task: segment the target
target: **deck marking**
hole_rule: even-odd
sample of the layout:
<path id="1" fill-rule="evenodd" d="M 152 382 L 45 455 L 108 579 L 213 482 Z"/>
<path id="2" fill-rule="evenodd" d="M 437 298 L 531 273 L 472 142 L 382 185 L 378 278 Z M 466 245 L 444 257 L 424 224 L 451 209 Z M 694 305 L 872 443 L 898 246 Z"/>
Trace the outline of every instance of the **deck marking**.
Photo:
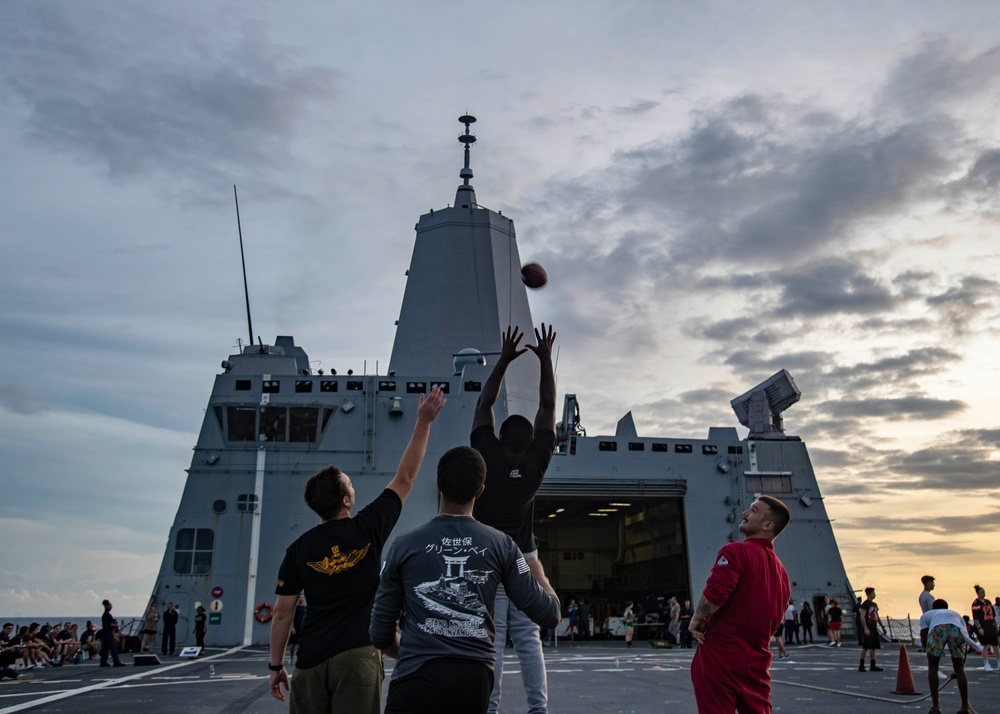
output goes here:
<path id="1" fill-rule="evenodd" d="M 219 657 L 236 652 L 244 648 L 240 645 L 219 654 L 178 663 L 144 671 L 118 678 L 107 679 L 92 685 L 76 689 L 53 694 L 32 701 L 14 705 L 0 709 L 0 714 L 11 714 L 33 708 L 41 705 L 63 700 L 73 696 L 114 686 L 143 678 L 147 676 L 189 666 L 196 663 L 211 661 Z"/>

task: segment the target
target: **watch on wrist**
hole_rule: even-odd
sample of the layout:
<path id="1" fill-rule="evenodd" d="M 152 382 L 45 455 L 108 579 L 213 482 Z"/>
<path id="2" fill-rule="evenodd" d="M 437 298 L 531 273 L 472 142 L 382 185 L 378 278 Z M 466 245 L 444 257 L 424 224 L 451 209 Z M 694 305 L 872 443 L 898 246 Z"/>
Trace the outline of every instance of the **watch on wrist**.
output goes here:
<path id="1" fill-rule="evenodd" d="M 273 665 L 269 663 L 268 666 L 268 670 L 272 672 L 279 672 L 283 670 L 285 665 L 281 664 L 277 665 Z"/>

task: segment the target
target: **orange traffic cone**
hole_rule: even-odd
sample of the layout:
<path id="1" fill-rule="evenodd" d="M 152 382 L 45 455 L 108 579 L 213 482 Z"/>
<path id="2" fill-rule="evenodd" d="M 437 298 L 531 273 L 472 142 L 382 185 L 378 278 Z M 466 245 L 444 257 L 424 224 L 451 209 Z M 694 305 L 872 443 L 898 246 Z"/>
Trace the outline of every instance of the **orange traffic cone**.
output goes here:
<path id="1" fill-rule="evenodd" d="M 917 695 L 921 693 L 915 690 L 915 685 L 905 646 L 900 644 L 900 655 L 896 688 L 892 693 L 903 695 Z"/>

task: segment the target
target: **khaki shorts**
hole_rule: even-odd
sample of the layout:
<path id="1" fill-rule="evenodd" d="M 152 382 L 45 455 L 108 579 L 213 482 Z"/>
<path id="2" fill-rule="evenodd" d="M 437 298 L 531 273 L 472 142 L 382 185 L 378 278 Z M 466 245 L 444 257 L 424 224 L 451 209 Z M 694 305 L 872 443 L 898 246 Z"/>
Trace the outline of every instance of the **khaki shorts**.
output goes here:
<path id="1" fill-rule="evenodd" d="M 343 652 L 311 668 L 293 670 L 291 682 L 290 714 L 328 714 L 346 712 L 354 714 L 379 714 L 384 673 L 381 655 L 375 647 L 367 646 Z"/>

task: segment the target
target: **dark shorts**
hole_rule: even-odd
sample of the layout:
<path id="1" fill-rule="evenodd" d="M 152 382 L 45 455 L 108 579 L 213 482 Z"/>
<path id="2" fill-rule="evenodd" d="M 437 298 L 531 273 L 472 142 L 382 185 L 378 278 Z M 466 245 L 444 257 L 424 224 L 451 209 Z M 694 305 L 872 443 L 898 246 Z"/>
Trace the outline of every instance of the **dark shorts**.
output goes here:
<path id="1" fill-rule="evenodd" d="M 157 633 L 156 629 L 152 630 L 145 629 L 141 632 L 145 635 L 156 635 Z"/>
<path id="2" fill-rule="evenodd" d="M 393 678 L 389 686 L 385 714 L 441 714 L 447 712 L 461 712 L 465 714 L 483 714 L 487 712 L 494 681 L 493 672 L 489 665 L 481 661 L 462 658 L 435 658 L 422 665 L 416 672 L 400 679 Z"/>
<path id="3" fill-rule="evenodd" d="M 980 644 L 987 645 L 1000 646 L 1000 642 L 998 642 L 998 631 L 996 623 L 993 621 L 983 622 L 983 633 L 979 638 Z"/>
<path id="4" fill-rule="evenodd" d="M 881 648 L 881 640 L 877 630 L 877 626 L 869 626 L 869 635 L 862 634 L 861 640 L 863 649 L 870 649 L 872 650 Z"/>

